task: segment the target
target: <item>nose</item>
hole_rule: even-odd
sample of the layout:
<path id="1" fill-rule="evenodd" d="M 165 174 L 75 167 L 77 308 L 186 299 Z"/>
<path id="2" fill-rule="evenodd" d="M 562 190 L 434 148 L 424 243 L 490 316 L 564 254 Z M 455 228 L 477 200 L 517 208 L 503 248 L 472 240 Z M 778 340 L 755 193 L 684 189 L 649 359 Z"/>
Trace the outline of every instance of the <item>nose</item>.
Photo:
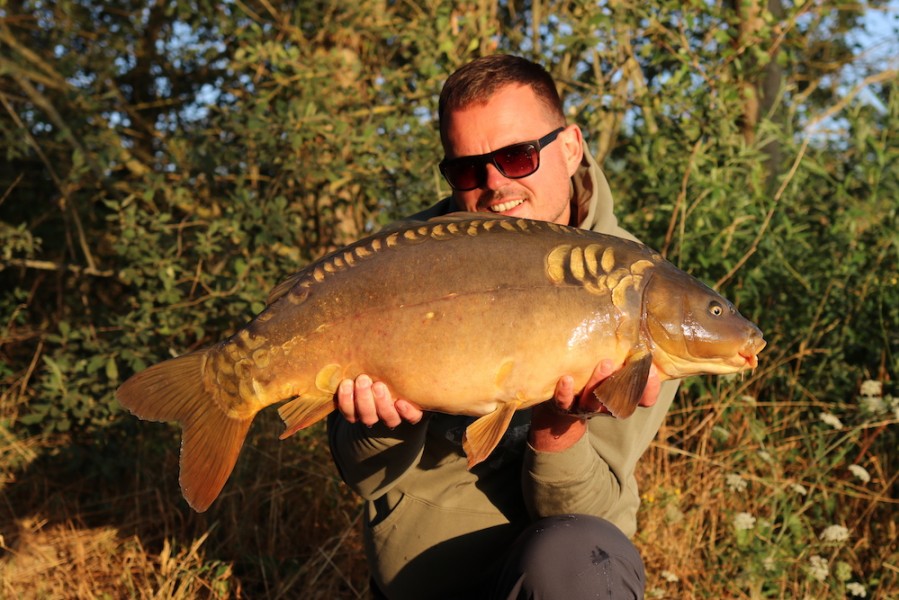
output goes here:
<path id="1" fill-rule="evenodd" d="M 498 189 L 507 183 L 510 180 L 500 172 L 495 165 L 489 163 L 485 165 L 485 176 L 484 185 L 485 189 L 495 190 Z"/>

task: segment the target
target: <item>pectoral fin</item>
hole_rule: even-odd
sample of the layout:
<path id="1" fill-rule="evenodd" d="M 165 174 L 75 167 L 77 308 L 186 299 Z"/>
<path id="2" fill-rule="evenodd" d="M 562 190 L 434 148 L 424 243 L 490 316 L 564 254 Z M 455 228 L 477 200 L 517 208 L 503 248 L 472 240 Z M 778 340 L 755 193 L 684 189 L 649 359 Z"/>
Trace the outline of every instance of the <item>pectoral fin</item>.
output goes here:
<path id="1" fill-rule="evenodd" d="M 317 422 L 334 410 L 335 404 L 333 395 L 324 395 L 322 396 L 304 396 L 290 401 L 281 406 L 278 411 L 286 427 L 285 431 L 280 435 L 280 439 L 285 439 L 300 430 Z"/>
<path id="2" fill-rule="evenodd" d="M 514 413 L 519 406 L 519 402 L 507 402 L 501 404 L 495 411 L 478 419 L 467 428 L 463 440 L 463 447 L 468 459 L 468 468 L 470 469 L 487 458 L 497 445 L 508 427 Z"/>
<path id="3" fill-rule="evenodd" d="M 649 375 L 652 362 L 652 354 L 646 350 L 641 350 L 628 357 L 621 369 L 600 383 L 593 393 L 596 397 L 615 417 L 623 419 L 631 416 L 636 409 L 644 391 Z"/>

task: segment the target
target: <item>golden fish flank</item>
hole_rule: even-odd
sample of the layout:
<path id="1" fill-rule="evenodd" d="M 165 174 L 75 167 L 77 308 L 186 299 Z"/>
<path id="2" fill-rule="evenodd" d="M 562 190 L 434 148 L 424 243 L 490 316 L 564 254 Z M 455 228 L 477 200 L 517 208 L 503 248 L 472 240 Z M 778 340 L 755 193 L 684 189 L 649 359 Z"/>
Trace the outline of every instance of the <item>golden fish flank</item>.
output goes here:
<path id="1" fill-rule="evenodd" d="M 121 404 L 143 419 L 180 422 L 183 428 L 181 484 L 185 498 L 198 511 L 206 510 L 225 485 L 256 412 L 275 403 L 285 424 L 284 438 L 318 421 L 334 410 L 334 392 L 341 379 L 365 373 L 386 383 L 395 396 L 408 398 L 426 410 L 479 416 L 466 432 L 463 446 L 471 467 L 484 460 L 498 444 L 514 412 L 546 400 L 561 375 L 572 375 L 576 386 L 584 386 L 599 359 L 613 359 L 624 366 L 595 390 L 598 398 L 620 419 L 634 412 L 652 365 L 664 379 L 703 373 L 730 373 L 754 367 L 765 343 L 757 327 L 742 317 L 728 301 L 645 247 L 619 238 L 544 222 L 469 214 L 400 226 L 357 242 L 306 267 L 271 290 L 266 309 L 234 335 L 211 347 L 154 365 L 128 379 L 116 393 Z M 525 313 L 536 327 L 519 328 L 507 317 Z"/>

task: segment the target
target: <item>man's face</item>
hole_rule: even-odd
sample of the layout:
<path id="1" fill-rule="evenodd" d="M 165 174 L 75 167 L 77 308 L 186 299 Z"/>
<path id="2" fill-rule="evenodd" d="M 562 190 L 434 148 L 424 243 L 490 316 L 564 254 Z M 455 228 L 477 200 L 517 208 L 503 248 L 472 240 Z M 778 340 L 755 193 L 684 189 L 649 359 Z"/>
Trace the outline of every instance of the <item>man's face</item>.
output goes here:
<path id="1" fill-rule="evenodd" d="M 570 179 L 582 159 L 582 138 L 578 126 L 570 125 L 563 130 L 555 140 L 541 149 L 539 169 L 532 174 L 519 179 L 511 179 L 502 175 L 493 164 L 486 165 L 486 177 L 482 187 L 467 191 L 453 191 L 455 202 L 465 210 L 499 213 L 506 215 L 547 221 L 568 225 L 570 218 Z M 539 139 L 559 127 L 558 120 L 552 118 L 548 110 L 528 86 L 511 85 L 500 89 L 485 105 L 477 104 L 445 115 L 445 131 L 444 150 L 447 159 L 483 154 L 517 143 Z"/>

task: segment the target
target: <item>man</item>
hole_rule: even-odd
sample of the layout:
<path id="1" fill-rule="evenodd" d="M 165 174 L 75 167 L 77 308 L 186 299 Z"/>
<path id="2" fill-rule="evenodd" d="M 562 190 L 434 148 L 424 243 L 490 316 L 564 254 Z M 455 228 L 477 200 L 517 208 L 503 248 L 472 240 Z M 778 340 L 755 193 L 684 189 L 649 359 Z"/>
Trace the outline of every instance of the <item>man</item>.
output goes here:
<path id="1" fill-rule="evenodd" d="M 517 413 L 499 446 L 486 461 L 469 471 L 461 445 L 462 432 L 473 418 L 421 412 L 411 399 L 394 399 L 387 388 L 364 375 L 341 383 L 337 394 L 338 412 L 329 417 L 330 448 L 344 480 L 366 500 L 365 542 L 376 598 L 640 598 L 644 587 L 643 563 L 628 537 L 634 534 L 639 497 L 633 473 L 637 461 L 657 432 L 677 388 L 673 381 L 661 384 L 653 372 L 637 413 L 623 421 L 602 414 L 588 421 L 568 413 L 576 397 L 571 377 L 561 376 L 553 400 Z M 579 127 L 567 124 L 553 80 L 542 67 L 518 57 L 498 55 L 475 60 L 451 75 L 441 93 L 439 111 L 441 138 L 446 157 L 440 167 L 454 194 L 413 218 L 423 219 L 460 210 L 489 212 L 583 227 L 634 239 L 616 224 L 609 188 L 599 167 L 586 150 Z M 602 408 L 589 391 L 620 366 L 601 359 L 589 384 L 578 396 L 579 407 L 601 412 Z"/>

